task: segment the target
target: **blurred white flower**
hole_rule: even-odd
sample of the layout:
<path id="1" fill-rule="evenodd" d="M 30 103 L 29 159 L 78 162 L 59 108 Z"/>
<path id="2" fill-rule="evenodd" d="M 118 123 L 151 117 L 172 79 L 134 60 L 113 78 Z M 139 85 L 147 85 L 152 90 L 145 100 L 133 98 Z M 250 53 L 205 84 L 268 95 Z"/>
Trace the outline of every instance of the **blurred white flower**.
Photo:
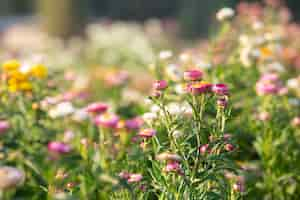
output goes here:
<path id="1" fill-rule="evenodd" d="M 146 113 L 144 113 L 142 117 L 147 123 L 150 123 L 157 118 L 157 114 L 156 113 L 148 112 Z"/>
<path id="2" fill-rule="evenodd" d="M 234 16 L 235 12 L 232 8 L 223 8 L 217 12 L 216 17 L 219 21 L 224 21 L 224 20 L 232 18 Z"/>
<path id="3" fill-rule="evenodd" d="M 19 185 L 23 184 L 24 180 L 25 180 L 25 176 L 24 172 L 16 168 L 7 166 L 4 166 L 0 167 L 0 191 L 3 190 L 4 190 L 19 186 Z"/>
<path id="4" fill-rule="evenodd" d="M 161 108 L 157 105 L 152 105 L 150 109 L 152 111 L 150 112 L 157 113 L 161 111 Z"/>
<path id="5" fill-rule="evenodd" d="M 255 30 L 261 30 L 264 26 L 263 22 L 259 21 L 255 21 L 252 25 L 252 28 Z"/>
<path id="6" fill-rule="evenodd" d="M 74 111 L 75 113 L 75 108 L 73 106 L 71 102 L 62 102 L 58 104 L 53 108 L 49 110 L 49 115 L 51 118 L 55 118 L 62 117 L 72 114 Z"/>
<path id="7" fill-rule="evenodd" d="M 174 81 L 178 81 L 182 79 L 182 76 L 183 74 L 178 67 L 179 66 L 173 65 L 175 64 L 171 64 L 167 66 L 166 69 L 166 73 L 168 77 Z"/>
<path id="8" fill-rule="evenodd" d="M 169 50 L 163 50 L 165 51 L 161 51 L 159 54 L 159 58 L 163 60 L 171 58 L 173 56 L 173 52 Z"/>
<path id="9" fill-rule="evenodd" d="M 295 78 L 287 80 L 287 86 L 292 89 L 295 89 L 299 88 L 300 85 L 298 79 Z"/>
<path id="10" fill-rule="evenodd" d="M 184 84 L 176 84 L 175 87 L 175 92 L 178 94 L 183 94 L 187 93 L 187 91 Z"/>
<path id="11" fill-rule="evenodd" d="M 179 130 L 175 130 L 173 133 L 174 138 L 179 138 L 179 137 L 183 136 L 183 132 Z"/>
<path id="12" fill-rule="evenodd" d="M 87 119 L 88 119 L 89 116 L 87 111 L 85 110 L 87 109 L 79 109 L 77 110 L 73 113 L 72 118 L 74 121 L 81 122 Z"/>

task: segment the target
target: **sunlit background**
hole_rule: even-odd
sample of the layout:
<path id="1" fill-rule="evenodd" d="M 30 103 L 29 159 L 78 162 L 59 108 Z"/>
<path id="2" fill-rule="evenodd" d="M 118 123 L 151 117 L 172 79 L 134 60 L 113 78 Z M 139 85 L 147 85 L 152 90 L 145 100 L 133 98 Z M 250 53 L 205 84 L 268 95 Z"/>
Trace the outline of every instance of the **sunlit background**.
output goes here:
<path id="1" fill-rule="evenodd" d="M 69 36 L 79 32 L 86 23 L 105 18 L 108 20 L 130 20 L 143 22 L 150 19 L 157 18 L 165 20 L 166 24 L 172 27 L 179 25 L 181 35 L 188 37 L 194 37 L 206 35 L 209 31 L 208 27 L 211 23 L 213 13 L 218 9 L 225 6 L 235 6 L 240 0 L 151 0 L 97 0 L 50 0 L 1 0 L 0 13 L 0 31 L 6 27 L 17 22 L 26 21 L 37 21 L 36 17 L 32 18 L 32 16 L 40 16 L 41 21 L 45 29 L 54 34 L 65 36 Z M 300 15 L 297 11 L 300 5 L 300 2 L 296 0 L 288 0 L 287 5 L 293 12 L 294 19 L 299 19 Z"/>

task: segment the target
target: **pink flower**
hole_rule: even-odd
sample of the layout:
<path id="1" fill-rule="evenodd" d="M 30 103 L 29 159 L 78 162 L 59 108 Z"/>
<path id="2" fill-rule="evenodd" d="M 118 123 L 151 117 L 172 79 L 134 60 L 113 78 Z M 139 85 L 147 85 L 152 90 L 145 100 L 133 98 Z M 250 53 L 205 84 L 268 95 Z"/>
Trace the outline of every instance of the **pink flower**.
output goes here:
<path id="1" fill-rule="evenodd" d="M 67 143 L 71 142 L 74 138 L 75 136 L 74 132 L 70 130 L 68 130 L 64 132 L 64 134 L 63 141 Z"/>
<path id="2" fill-rule="evenodd" d="M 129 75 L 127 71 L 121 70 L 119 71 L 113 71 L 107 74 L 106 75 L 104 79 L 106 83 L 110 86 L 119 86 L 125 84 L 128 79 L 129 79 Z"/>
<path id="3" fill-rule="evenodd" d="M 144 177 L 140 174 L 130 174 L 128 180 L 127 178 L 128 183 L 133 183 L 140 182 L 142 179 Z"/>
<path id="4" fill-rule="evenodd" d="M 119 173 L 119 177 L 123 179 L 127 179 L 126 180 L 130 178 L 130 173 L 125 171 Z"/>
<path id="5" fill-rule="evenodd" d="M 228 87 L 226 84 L 216 84 L 212 86 L 212 90 L 215 94 L 220 95 L 227 95 L 229 94 Z"/>
<path id="6" fill-rule="evenodd" d="M 153 137 L 156 133 L 157 132 L 153 129 L 145 129 L 141 130 L 138 134 L 139 136 L 145 138 L 149 138 Z"/>
<path id="7" fill-rule="evenodd" d="M 106 114 L 102 114 L 98 116 L 94 119 L 95 124 L 99 126 L 102 126 L 108 128 L 116 128 L 118 124 L 119 120 L 119 117 L 117 115 L 108 113 L 104 113 Z"/>
<path id="8" fill-rule="evenodd" d="M 193 95 L 197 95 L 210 92 L 212 87 L 212 84 L 205 82 L 201 82 L 197 83 L 194 83 L 190 84 L 187 86 L 187 90 L 193 94 Z"/>
<path id="9" fill-rule="evenodd" d="M 256 91 L 258 95 L 263 96 L 261 95 L 279 94 L 280 90 L 282 93 L 287 92 L 280 89 L 282 89 L 282 86 L 279 79 L 278 75 L 273 73 L 269 73 L 271 74 L 266 74 L 261 77 L 256 84 Z"/>
<path id="10" fill-rule="evenodd" d="M 227 98 L 219 98 L 217 101 L 217 106 L 220 107 L 224 108 L 227 107 L 228 102 Z"/>
<path id="11" fill-rule="evenodd" d="M 292 123 L 291 121 L 292 126 L 296 127 L 300 126 L 300 117 L 297 117 L 293 118 Z"/>
<path id="12" fill-rule="evenodd" d="M 261 112 L 260 112 L 257 117 L 258 119 L 259 120 L 264 121 L 268 121 L 270 118 L 271 117 L 269 113 L 265 111 Z"/>
<path id="13" fill-rule="evenodd" d="M 154 82 L 153 87 L 155 90 L 164 90 L 168 87 L 168 83 L 164 80 L 158 80 Z"/>
<path id="14" fill-rule="evenodd" d="M 89 104 L 86 108 L 87 112 L 91 113 L 100 114 L 106 112 L 108 108 L 108 105 L 104 103 L 100 102 L 94 102 L 96 103 Z"/>
<path id="15" fill-rule="evenodd" d="M 65 154 L 70 152 L 71 151 L 71 147 L 68 145 L 62 142 L 57 141 L 53 141 L 53 142 L 48 143 L 48 151 L 54 153 L 61 154 Z"/>
<path id="16" fill-rule="evenodd" d="M 223 139 L 226 141 L 231 139 L 232 137 L 232 135 L 228 133 L 226 133 L 223 135 Z"/>
<path id="17" fill-rule="evenodd" d="M 210 149 L 209 151 L 209 144 L 205 144 L 199 147 L 200 154 L 201 153 L 203 155 L 207 153 L 209 153 Z"/>
<path id="18" fill-rule="evenodd" d="M 144 123 L 143 119 L 138 117 L 128 120 L 126 120 L 125 123 L 126 128 L 132 130 L 136 130 L 140 128 Z"/>
<path id="19" fill-rule="evenodd" d="M 158 154 L 156 157 L 157 160 L 162 161 L 175 161 L 179 162 L 181 159 L 181 157 L 177 154 L 165 152 L 164 153 Z"/>
<path id="20" fill-rule="evenodd" d="M 230 152 L 234 150 L 235 148 L 233 144 L 227 143 L 229 144 L 226 144 L 224 148 L 225 148 L 226 151 Z"/>
<path id="21" fill-rule="evenodd" d="M 244 192 L 245 191 L 245 187 L 244 183 L 240 182 L 237 182 L 233 184 L 233 190 L 237 192 Z"/>
<path id="22" fill-rule="evenodd" d="M 10 126 L 9 122 L 5 120 L 1 120 L 0 123 L 0 134 L 2 134 L 6 132 L 10 127 Z"/>
<path id="23" fill-rule="evenodd" d="M 180 171 L 181 167 L 180 169 L 180 163 L 176 161 L 169 161 L 166 166 L 164 170 L 167 172 L 176 172 Z"/>
<path id="24" fill-rule="evenodd" d="M 192 69 L 194 70 L 189 70 L 184 72 L 184 80 L 189 81 L 194 81 L 201 80 L 203 76 L 203 74 L 200 70 Z"/>

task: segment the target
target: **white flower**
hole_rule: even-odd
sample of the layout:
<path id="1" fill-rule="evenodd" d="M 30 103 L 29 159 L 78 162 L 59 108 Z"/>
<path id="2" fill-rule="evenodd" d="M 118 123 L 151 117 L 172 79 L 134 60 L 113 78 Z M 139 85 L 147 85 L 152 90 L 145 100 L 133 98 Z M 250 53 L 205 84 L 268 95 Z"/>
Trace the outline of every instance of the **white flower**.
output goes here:
<path id="1" fill-rule="evenodd" d="M 234 16 L 235 12 L 232 8 L 223 8 L 217 12 L 216 16 L 219 21 L 223 21 L 227 19 L 232 18 Z"/>
<path id="2" fill-rule="evenodd" d="M 183 111 L 181 105 L 175 102 L 171 102 L 173 103 L 169 103 L 167 106 L 167 109 L 170 114 L 173 115 L 177 115 L 182 113 Z"/>
<path id="3" fill-rule="evenodd" d="M 191 58 L 190 54 L 186 53 L 182 53 L 182 55 L 181 53 L 179 57 L 180 61 L 185 62 L 187 62 L 191 60 Z"/>
<path id="4" fill-rule="evenodd" d="M 255 30 L 261 30 L 264 26 L 263 22 L 259 21 L 255 21 L 252 25 L 252 28 Z"/>
<path id="5" fill-rule="evenodd" d="M 163 60 L 171 58 L 173 55 L 172 51 L 168 50 L 164 50 L 166 51 L 161 51 L 159 54 L 159 58 Z"/>
<path id="6" fill-rule="evenodd" d="M 251 42 L 249 36 L 248 36 L 244 34 L 242 34 L 241 36 L 240 34 L 239 40 L 240 44 L 244 46 L 249 46 L 250 42 Z"/>
<path id="7" fill-rule="evenodd" d="M 208 69 L 212 67 L 213 66 L 209 63 L 202 60 L 198 60 L 197 62 L 196 60 L 196 66 L 201 69 Z"/>
<path id="8" fill-rule="evenodd" d="M 278 62 L 274 62 L 269 64 L 268 63 L 267 68 L 270 69 L 272 71 L 280 72 L 284 72 L 285 70 L 284 66 L 280 63 Z"/>
<path id="9" fill-rule="evenodd" d="M 25 180 L 25 176 L 24 172 L 14 167 L 3 166 L 1 167 L 0 168 L 0 190 L 10 189 L 11 188 L 16 187 L 22 184 L 23 184 L 24 180 Z"/>
<path id="10" fill-rule="evenodd" d="M 187 93 L 187 92 L 184 85 L 182 84 L 178 84 L 176 85 L 175 86 L 175 92 L 178 94 L 183 94 Z"/>
<path id="11" fill-rule="evenodd" d="M 240 55 L 240 60 L 242 64 L 246 67 L 250 67 L 252 65 L 252 61 L 250 56 L 252 49 L 251 47 L 246 47 L 242 49 Z"/>
<path id="12" fill-rule="evenodd" d="M 49 115 L 51 118 L 55 118 L 62 117 L 72 114 L 75 110 L 75 109 L 72 104 L 71 102 L 64 102 L 57 104 L 55 107 L 50 110 L 49 111 Z"/>
<path id="13" fill-rule="evenodd" d="M 174 138 L 178 138 L 182 136 L 183 134 L 183 132 L 179 130 L 175 130 L 173 133 Z"/>
<path id="14" fill-rule="evenodd" d="M 150 123 L 157 118 L 157 114 L 156 113 L 148 112 L 146 113 L 144 113 L 142 117 L 147 123 Z"/>
<path id="15" fill-rule="evenodd" d="M 150 109 L 152 111 L 150 112 L 157 113 L 161 111 L 161 108 L 157 105 L 152 105 Z"/>
<path id="16" fill-rule="evenodd" d="M 81 109 L 77 110 L 73 113 L 72 118 L 74 121 L 80 122 L 85 120 L 89 117 L 88 115 L 88 111 L 87 113 L 86 109 Z"/>
<path id="17" fill-rule="evenodd" d="M 182 73 L 176 65 L 171 64 L 166 67 L 166 72 L 167 76 L 168 76 L 174 81 L 179 81 L 182 77 Z"/>
<path id="18" fill-rule="evenodd" d="M 289 88 L 296 89 L 299 87 L 299 83 L 297 79 L 295 78 L 291 79 L 290 78 L 287 82 L 287 85 Z"/>

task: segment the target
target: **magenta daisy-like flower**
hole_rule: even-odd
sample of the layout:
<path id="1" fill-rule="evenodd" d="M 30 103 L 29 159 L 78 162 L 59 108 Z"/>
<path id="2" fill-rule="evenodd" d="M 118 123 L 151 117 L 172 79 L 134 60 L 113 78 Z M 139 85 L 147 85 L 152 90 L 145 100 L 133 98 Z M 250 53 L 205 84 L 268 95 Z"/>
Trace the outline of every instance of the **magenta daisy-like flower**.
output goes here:
<path id="1" fill-rule="evenodd" d="M 202 79 L 203 75 L 203 73 L 199 70 L 194 69 L 186 71 L 184 73 L 184 80 L 189 81 L 197 81 Z"/>
<path id="2" fill-rule="evenodd" d="M 90 104 L 86 107 L 86 111 L 90 113 L 100 114 L 106 112 L 108 108 L 108 105 L 104 103 L 100 102 L 96 102 L 91 104 Z"/>
<path id="3" fill-rule="evenodd" d="M 54 153 L 61 154 L 65 154 L 70 152 L 71 151 L 71 147 L 69 145 L 62 142 L 57 141 L 53 141 L 49 143 L 48 144 L 48 151 Z"/>
<path id="4" fill-rule="evenodd" d="M 94 119 L 94 121 L 96 125 L 108 128 L 116 128 L 118 124 L 119 120 L 119 117 L 117 115 L 109 113 L 104 113 L 106 114 L 102 114 L 98 116 Z"/>

